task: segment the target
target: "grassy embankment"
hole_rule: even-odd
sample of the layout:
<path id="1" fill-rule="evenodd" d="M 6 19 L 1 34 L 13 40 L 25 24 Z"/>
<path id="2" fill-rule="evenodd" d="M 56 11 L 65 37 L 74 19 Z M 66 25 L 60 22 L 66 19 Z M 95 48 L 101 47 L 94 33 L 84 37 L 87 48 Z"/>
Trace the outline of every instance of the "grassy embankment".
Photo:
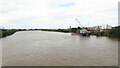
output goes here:
<path id="1" fill-rule="evenodd" d="M 24 31 L 24 29 L 0 29 L 0 38 L 3 37 L 5 37 L 13 34 L 18 31 Z"/>
<path id="2" fill-rule="evenodd" d="M 101 36 L 114 37 L 120 37 L 120 27 L 114 27 L 108 31 L 102 32 L 92 32 L 92 35 Z"/>
<path id="3" fill-rule="evenodd" d="M 26 29 L 0 29 L 0 38 L 3 37 L 5 37 L 13 34 L 18 31 L 26 31 Z M 69 30 L 63 29 L 30 29 L 30 31 L 33 30 L 37 30 L 48 31 L 61 32 L 69 32 Z"/>
<path id="4" fill-rule="evenodd" d="M 93 32 L 91 33 L 92 35 L 101 36 L 114 37 L 120 37 L 120 27 L 115 27 L 109 30 L 110 31 L 100 32 Z M 15 33 L 15 32 L 20 31 L 26 31 L 26 29 L 9 29 L 11 30 L 5 29 L 1 29 L 0 32 L 0 37 L 5 37 Z M 67 33 L 70 32 L 69 29 L 40 29 L 38 30 L 46 31 L 50 31 L 59 32 L 63 32 Z"/>
<path id="5" fill-rule="evenodd" d="M 50 31 L 59 32 L 63 32 L 68 33 L 70 31 L 67 29 L 41 29 L 41 31 Z"/>
<path id="6" fill-rule="evenodd" d="M 114 27 L 108 31 L 102 32 L 94 32 L 94 31 L 91 33 L 92 35 L 101 36 L 114 37 L 120 37 L 120 27 Z M 66 33 L 70 32 L 69 29 L 40 29 L 43 31 L 48 31 L 61 32 L 65 32 Z"/>

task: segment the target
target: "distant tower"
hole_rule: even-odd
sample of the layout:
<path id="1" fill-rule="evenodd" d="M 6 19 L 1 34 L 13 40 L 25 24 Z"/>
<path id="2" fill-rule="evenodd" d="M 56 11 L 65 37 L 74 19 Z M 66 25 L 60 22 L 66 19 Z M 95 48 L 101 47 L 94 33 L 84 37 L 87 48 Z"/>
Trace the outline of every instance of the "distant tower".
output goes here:
<path id="1" fill-rule="evenodd" d="M 71 27 L 70 25 L 69 31 L 71 32 Z"/>
<path id="2" fill-rule="evenodd" d="M 71 25 L 70 28 L 71 30 Z"/>

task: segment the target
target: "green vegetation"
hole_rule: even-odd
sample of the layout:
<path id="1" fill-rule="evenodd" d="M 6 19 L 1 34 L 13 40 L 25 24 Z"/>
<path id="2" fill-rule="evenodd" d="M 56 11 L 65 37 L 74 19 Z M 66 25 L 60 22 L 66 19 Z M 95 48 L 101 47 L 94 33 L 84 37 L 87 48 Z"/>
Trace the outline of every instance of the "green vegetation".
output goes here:
<path id="1" fill-rule="evenodd" d="M 3 37 L 5 37 L 13 34 L 18 31 L 26 31 L 26 29 L 0 29 L 0 38 Z M 28 29 L 31 30 L 37 30 L 48 31 L 61 32 L 69 32 L 69 30 L 65 29 Z"/>
<path id="2" fill-rule="evenodd" d="M 17 30 L 9 30 L 3 29 L 1 30 L 0 31 L 0 37 L 5 37 L 15 33 Z"/>
<path id="3" fill-rule="evenodd" d="M 25 31 L 25 29 L 0 29 L 0 38 L 3 37 L 5 37 L 13 34 L 18 31 Z"/>
<path id="4" fill-rule="evenodd" d="M 115 27 L 111 29 L 111 30 L 104 33 L 105 36 L 114 37 L 120 37 L 120 27 Z"/>
<path id="5" fill-rule="evenodd" d="M 101 31 L 103 32 L 97 31 L 99 32 L 94 32 L 94 30 L 92 30 L 91 35 L 101 36 L 114 37 L 120 37 L 120 27 L 113 27 L 113 28 L 107 31 Z M 70 32 L 74 32 L 75 33 L 77 29 L 75 28 L 70 29 L 72 30 L 68 29 L 40 29 L 43 31 L 49 31 L 62 32 L 66 32 L 66 33 Z"/>
<path id="6" fill-rule="evenodd" d="M 93 32 L 91 33 L 92 35 L 101 36 L 114 37 L 120 37 L 120 27 L 114 27 L 108 31 L 102 32 Z"/>
<path id="7" fill-rule="evenodd" d="M 67 29 L 41 29 L 41 31 L 50 31 L 59 32 L 63 32 L 68 33 L 70 31 Z"/>
<path id="8" fill-rule="evenodd" d="M 91 35 L 101 36 L 114 37 L 120 37 L 120 26 L 116 27 L 114 27 L 111 29 L 107 31 L 105 31 L 99 32 L 101 31 L 96 32 L 93 30 L 92 29 Z M 5 37 L 13 34 L 18 31 L 26 31 L 26 29 L 0 29 L 0 37 Z M 29 29 L 31 32 L 31 30 L 35 30 L 48 31 L 61 32 L 69 33 L 70 32 L 76 32 L 77 28 L 73 28 L 71 29 Z"/>

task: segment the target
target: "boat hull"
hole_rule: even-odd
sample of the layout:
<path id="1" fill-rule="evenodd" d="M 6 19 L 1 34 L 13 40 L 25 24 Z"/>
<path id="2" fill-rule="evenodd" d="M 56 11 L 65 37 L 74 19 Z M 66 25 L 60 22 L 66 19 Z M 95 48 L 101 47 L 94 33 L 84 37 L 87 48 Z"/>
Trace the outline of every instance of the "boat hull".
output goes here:
<path id="1" fill-rule="evenodd" d="M 90 33 L 79 33 L 80 35 L 85 36 L 90 36 Z"/>
<path id="2" fill-rule="evenodd" d="M 86 36 L 90 36 L 90 33 L 72 33 L 72 35 L 77 35 Z"/>

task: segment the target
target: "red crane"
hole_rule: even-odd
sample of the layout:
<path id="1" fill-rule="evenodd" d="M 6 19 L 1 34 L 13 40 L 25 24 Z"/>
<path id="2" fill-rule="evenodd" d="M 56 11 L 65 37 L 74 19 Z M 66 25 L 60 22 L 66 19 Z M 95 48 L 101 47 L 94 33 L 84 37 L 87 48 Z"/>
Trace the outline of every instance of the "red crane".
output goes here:
<path id="1" fill-rule="evenodd" d="M 82 29 L 83 27 L 79 21 L 78 20 L 77 18 L 76 20 L 80 25 Z"/>

